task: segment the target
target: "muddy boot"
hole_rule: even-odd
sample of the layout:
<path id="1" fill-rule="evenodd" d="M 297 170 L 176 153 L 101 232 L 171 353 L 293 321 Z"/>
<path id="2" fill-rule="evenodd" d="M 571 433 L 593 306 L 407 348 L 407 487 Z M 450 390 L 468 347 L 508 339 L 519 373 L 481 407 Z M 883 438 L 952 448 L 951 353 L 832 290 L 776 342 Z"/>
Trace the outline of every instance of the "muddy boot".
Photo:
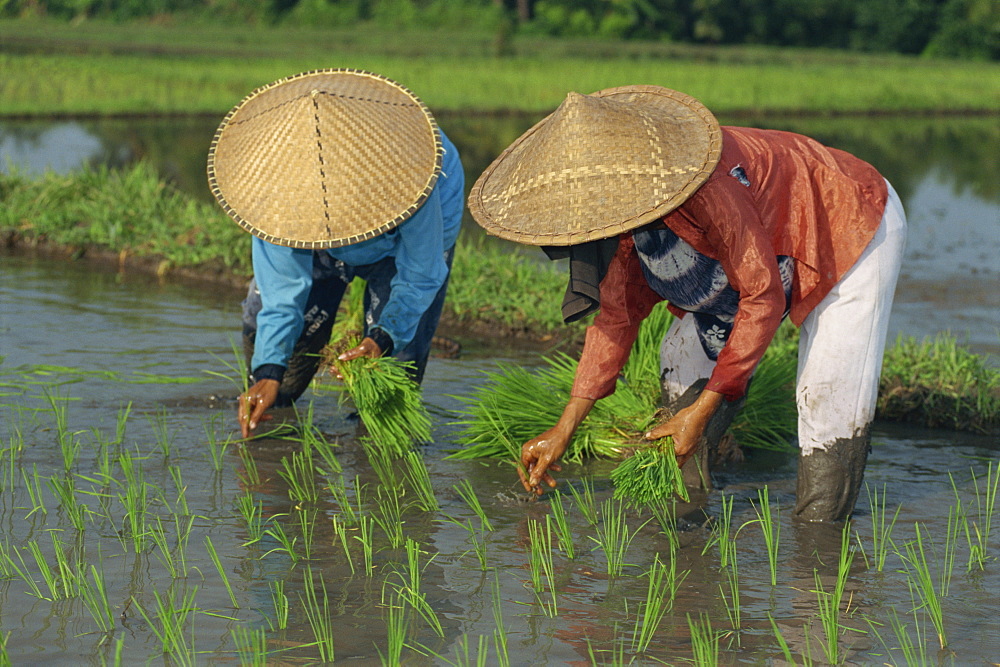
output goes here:
<path id="1" fill-rule="evenodd" d="M 690 488 L 703 489 L 711 489 L 710 463 L 715 457 L 720 442 L 727 432 L 735 417 L 744 404 L 746 400 L 742 398 L 736 401 L 723 401 L 713 416 L 699 442 L 696 452 L 682 467 L 682 471 L 685 485 Z M 667 415 L 672 415 L 681 409 L 690 405 L 697 399 L 708 381 L 707 377 L 696 382 L 675 400 L 671 401 L 664 396 L 663 401 Z"/>
<path id="2" fill-rule="evenodd" d="M 798 520 L 835 522 L 845 520 L 854 509 L 863 478 L 863 474 L 870 448 L 870 434 L 867 428 L 864 433 L 851 438 L 839 439 L 825 450 L 817 449 L 806 455 L 800 455 L 797 479 L 797 499 L 794 515 Z"/>

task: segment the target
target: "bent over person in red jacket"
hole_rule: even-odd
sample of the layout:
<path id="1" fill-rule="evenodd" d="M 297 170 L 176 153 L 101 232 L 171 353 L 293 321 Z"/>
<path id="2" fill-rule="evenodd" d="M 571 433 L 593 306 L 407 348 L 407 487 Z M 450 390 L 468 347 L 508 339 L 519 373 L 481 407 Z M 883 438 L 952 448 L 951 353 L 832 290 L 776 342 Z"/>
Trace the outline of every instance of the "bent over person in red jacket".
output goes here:
<path id="1" fill-rule="evenodd" d="M 470 211 L 488 232 L 513 241 L 542 246 L 551 257 L 570 257 L 571 277 L 562 311 L 568 322 L 600 309 L 587 335 L 570 398 L 557 425 L 522 445 L 522 484 L 539 495 L 544 484 L 554 488 L 558 460 L 595 401 L 611 394 L 643 320 L 661 299 L 677 316 L 661 347 L 661 382 L 674 416 L 645 435 L 651 439 L 672 435 L 681 465 L 695 453 L 713 417 L 739 401 L 781 321 L 787 316 L 801 329 L 797 386 L 799 462 L 795 516 L 810 521 L 838 521 L 853 511 L 867 458 L 888 321 L 905 242 L 905 217 L 897 195 L 875 168 L 854 156 L 795 133 L 721 126 L 695 98 L 658 86 L 624 86 L 586 95 L 571 93 L 559 108 L 510 145 L 479 178 L 469 198 Z"/>

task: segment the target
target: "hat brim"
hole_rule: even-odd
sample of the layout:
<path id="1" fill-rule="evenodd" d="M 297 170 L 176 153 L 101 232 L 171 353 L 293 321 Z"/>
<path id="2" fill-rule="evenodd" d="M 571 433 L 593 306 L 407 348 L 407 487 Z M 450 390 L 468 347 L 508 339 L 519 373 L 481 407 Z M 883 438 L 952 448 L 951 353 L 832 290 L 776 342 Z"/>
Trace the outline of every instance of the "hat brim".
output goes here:
<path id="1" fill-rule="evenodd" d="M 209 151 L 207 168 L 210 188 L 220 205 L 241 227 L 258 237 L 278 245 L 314 249 L 341 247 L 379 236 L 404 222 L 422 205 L 434 187 L 441 170 L 443 147 L 434 117 L 420 99 L 404 86 L 374 73 L 352 69 L 322 69 L 290 76 L 254 90 L 227 114 L 216 131 Z"/>
<path id="2" fill-rule="evenodd" d="M 489 233 L 518 243 L 552 246 L 573 245 L 626 232 L 663 217 L 682 204 L 705 182 L 717 164 L 721 153 L 722 135 L 717 119 L 696 99 L 679 92 L 657 86 L 634 85 L 605 89 L 589 95 L 570 94 L 557 110 L 533 126 L 501 153 L 475 182 L 467 202 L 474 219 Z"/>

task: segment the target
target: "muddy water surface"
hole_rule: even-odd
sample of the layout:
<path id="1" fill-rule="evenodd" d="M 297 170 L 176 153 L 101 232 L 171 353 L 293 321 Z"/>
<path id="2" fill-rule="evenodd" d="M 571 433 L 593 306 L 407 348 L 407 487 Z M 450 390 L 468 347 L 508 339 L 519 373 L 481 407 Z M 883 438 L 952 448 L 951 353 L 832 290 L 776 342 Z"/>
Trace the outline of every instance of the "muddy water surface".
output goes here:
<path id="1" fill-rule="evenodd" d="M 348 516 L 325 486 L 341 478 L 356 514 L 384 520 L 388 515 L 378 479 L 355 437 L 357 425 L 335 394 L 308 392 L 314 424 L 335 447 L 342 472 L 318 475 L 319 502 L 294 502 L 280 470 L 303 445 L 292 436 L 236 443 L 232 339 L 236 330 L 238 297 L 88 269 L 78 264 L 4 255 L 0 460 L 0 638 L 13 664 L 145 663 L 162 661 L 219 665 L 237 659 L 243 629 L 260 629 L 271 662 L 314 662 L 320 656 L 306 610 L 307 581 L 328 606 L 336 663 L 377 664 L 388 654 L 390 607 L 412 581 L 405 546 L 394 546 L 377 522 L 373 526 L 371 569 L 366 568 L 359 524 L 348 524 L 346 549 L 332 526 Z M 406 603 L 404 664 L 455 664 L 487 654 L 486 664 L 498 664 L 494 632 L 501 620 L 511 664 L 587 664 L 597 662 L 682 663 L 694 657 L 688 619 L 708 618 L 717 636 L 722 664 L 760 663 L 783 658 L 770 616 L 796 659 L 826 660 L 815 576 L 827 591 L 835 590 L 840 530 L 794 524 L 789 518 L 794 501 L 794 457 L 760 454 L 717 473 L 715 492 L 677 509 L 677 530 L 663 528 L 650 512 L 627 511 L 628 532 L 634 533 L 621 574 L 609 577 L 606 559 L 577 499 L 564 495 L 576 558 L 553 546 L 552 573 L 537 592 L 532 582 L 529 523 L 552 514 L 551 501 L 527 502 L 508 463 L 450 461 L 458 396 L 468 393 L 497 359 L 533 364 L 532 355 L 470 347 L 459 359 L 432 359 L 424 394 L 436 422 L 434 442 L 421 448 L 439 510 L 403 509 L 401 535 L 420 546 L 418 591 L 428 618 Z M 984 664 L 999 656 L 1000 541 L 994 528 L 984 566 L 967 569 L 970 549 L 963 531 L 949 544 L 948 522 L 959 497 L 971 520 L 988 465 L 995 473 L 1000 456 L 993 440 L 961 434 L 880 425 L 866 480 L 885 496 L 889 516 L 899 511 L 884 569 L 876 569 L 872 515 L 865 494 L 850 528 L 852 561 L 842 597 L 838 659 L 865 664 L 904 663 L 900 640 L 890 626 L 894 611 L 910 637 L 933 663 Z M 654 557 L 672 559 L 682 579 L 646 653 L 638 653 L 635 643 Z M 948 649 L 942 653 L 930 617 L 913 598 L 905 555 L 919 523 L 929 570 L 940 601 Z M 732 497 L 740 619 L 734 632 L 731 580 L 711 536 L 711 520 L 719 521 L 722 497 Z M 567 467 L 560 479 L 583 494 L 590 484 L 604 528 L 612 521 L 608 463 Z M 757 518 L 758 492 L 766 486 L 778 516 L 777 578 L 771 585 L 767 551 Z M 113 626 L 102 631 L 79 589 L 102 574 Z M 245 496 L 258 505 L 271 534 L 254 543 L 237 503 Z M 488 531 L 455 486 L 468 479 L 492 528 Z M 280 582 L 289 605 L 287 625 L 275 609 L 273 587 Z M 259 471 L 260 482 L 250 484 L 241 446 Z M 294 543 L 288 551 L 276 537 L 276 525 Z M 213 562 L 207 539 L 218 553 L 225 581 Z M 55 490 L 72 479 L 69 500 Z M 278 419 L 298 422 L 287 410 Z"/>

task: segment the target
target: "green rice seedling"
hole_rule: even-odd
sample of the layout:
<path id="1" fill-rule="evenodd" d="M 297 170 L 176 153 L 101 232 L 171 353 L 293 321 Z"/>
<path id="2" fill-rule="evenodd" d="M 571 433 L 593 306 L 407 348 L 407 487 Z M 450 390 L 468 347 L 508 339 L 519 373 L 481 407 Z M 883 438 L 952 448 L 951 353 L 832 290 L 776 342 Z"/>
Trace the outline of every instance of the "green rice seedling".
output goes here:
<path id="1" fill-rule="evenodd" d="M 6 645 L 11 633 L 7 632 L 6 634 L 0 633 L 0 667 L 11 667 L 12 663 L 9 653 L 8 653 Z"/>
<path id="2" fill-rule="evenodd" d="M 476 555 L 481 571 L 485 572 L 488 568 L 486 531 L 480 526 L 479 531 L 475 528 L 471 519 L 464 522 L 452 519 L 451 521 L 463 527 L 467 532 L 469 536 L 469 540 L 472 544 L 473 548 L 472 550 Z"/>
<path id="3" fill-rule="evenodd" d="M 240 546 L 248 546 L 256 543 L 260 541 L 264 534 L 263 502 L 255 499 L 252 493 L 248 492 L 236 498 L 235 504 L 243 520 L 247 531 L 248 539 Z"/>
<path id="4" fill-rule="evenodd" d="M 48 484 L 53 496 L 59 501 L 59 506 L 63 511 L 73 527 L 80 533 L 84 533 L 86 506 L 75 497 L 75 485 L 74 478 L 68 475 L 62 476 L 53 476 L 48 479 Z"/>
<path id="5" fill-rule="evenodd" d="M 558 615 L 558 606 L 555 588 L 552 549 L 553 545 L 551 527 L 551 522 L 547 521 L 543 524 L 539 521 L 528 520 L 529 546 L 529 568 L 533 590 L 535 596 L 543 613 L 550 618 Z M 549 601 L 544 600 L 542 594 L 547 588 L 549 593 Z"/>
<path id="6" fill-rule="evenodd" d="M 595 526 L 596 537 L 590 537 L 601 549 L 604 554 L 608 575 L 612 577 L 620 576 L 625 565 L 625 558 L 631 544 L 635 537 L 648 520 L 631 532 L 628 528 L 625 504 L 612 498 L 608 498 L 601 506 L 602 522 Z"/>
<path id="7" fill-rule="evenodd" d="M 840 650 L 839 641 L 842 627 L 840 623 L 844 593 L 854 555 L 850 547 L 850 526 L 846 522 L 842 530 L 841 548 L 839 555 L 837 576 L 834 587 L 832 592 L 827 592 L 824 588 L 818 571 L 814 571 L 818 609 L 821 626 L 826 640 L 823 646 L 824 653 L 829 663 L 838 664 L 843 657 Z"/>
<path id="8" fill-rule="evenodd" d="M 285 580 L 277 579 L 269 582 L 269 586 L 271 593 L 272 604 L 275 616 L 275 623 L 271 625 L 273 629 L 283 630 L 287 628 L 290 608 L 289 600 L 284 592 Z"/>
<path id="9" fill-rule="evenodd" d="M 47 599 L 40 589 L 33 576 L 31 576 L 20 552 L 16 547 L 11 547 L 8 542 L 0 551 L 0 559 L 4 560 L 3 570 L 7 579 L 15 575 L 26 584 L 30 589 L 29 593 L 40 599 Z M 13 556 L 16 556 L 18 562 L 15 562 Z"/>
<path id="10" fill-rule="evenodd" d="M 440 508 L 423 456 L 419 451 L 412 450 L 404 453 L 403 460 L 405 464 L 404 473 L 415 496 L 417 505 L 423 512 L 437 512 Z"/>
<path id="11" fill-rule="evenodd" d="M 37 464 L 32 464 L 32 468 L 33 472 L 30 478 L 24 468 L 21 469 L 25 487 L 28 492 L 31 503 L 31 509 L 25 517 L 25 519 L 29 518 L 38 511 L 42 514 L 47 514 L 47 510 L 45 506 L 44 497 L 42 493 L 41 482 L 37 469 Z"/>
<path id="12" fill-rule="evenodd" d="M 947 637 L 945 632 L 943 611 L 939 594 L 933 579 L 926 555 L 920 523 L 914 523 L 916 539 L 904 544 L 905 555 L 901 554 L 906 569 L 908 581 L 919 597 L 921 605 L 926 611 L 937 633 L 940 648 L 944 649 L 947 645 Z"/>
<path id="13" fill-rule="evenodd" d="M 995 558 L 988 555 L 988 546 L 990 538 L 992 521 L 997 507 L 997 498 L 1000 487 L 1000 469 L 995 475 L 992 461 L 988 463 L 984 484 L 981 488 L 974 471 L 972 473 L 972 481 L 974 485 L 974 515 L 971 520 L 967 515 L 962 522 L 964 532 L 969 549 L 967 568 L 970 572 L 976 568 L 984 571 L 986 562 Z M 957 499 L 958 490 L 952 478 L 952 486 Z"/>
<path id="14" fill-rule="evenodd" d="M 186 576 L 186 572 L 181 569 L 175 560 L 172 549 L 168 543 L 165 530 L 161 518 L 157 516 L 154 523 L 150 525 L 149 534 L 150 538 L 157 549 L 157 555 L 170 577 L 175 579 L 181 577 Z"/>
<path id="15" fill-rule="evenodd" d="M 186 497 L 186 485 L 183 483 L 180 466 L 172 465 L 168 469 L 174 484 L 177 495 L 176 501 L 174 505 L 174 512 L 185 515 L 190 515 Z"/>
<path id="16" fill-rule="evenodd" d="M 225 451 L 232 442 L 228 439 L 220 439 L 218 436 L 218 421 L 225 416 L 217 414 L 204 422 L 204 429 L 206 437 L 209 459 L 212 464 L 214 471 L 218 473 L 222 471 Z"/>
<path id="17" fill-rule="evenodd" d="M 237 450 L 242 466 L 238 473 L 240 480 L 245 486 L 252 487 L 259 487 L 262 481 L 260 475 L 255 459 L 246 446 L 238 446 Z"/>
<path id="18" fill-rule="evenodd" d="M 311 566 L 307 567 L 304 574 L 303 590 L 304 596 L 300 596 L 304 611 L 315 638 L 314 644 L 318 649 L 321 661 L 333 663 L 335 656 L 333 626 L 334 618 L 331 613 L 327 592 L 322 574 L 318 575 L 318 587 L 322 593 L 321 600 L 317 593 Z"/>
<path id="19" fill-rule="evenodd" d="M 362 547 L 362 554 L 365 567 L 365 571 L 368 576 L 372 576 L 374 567 L 373 564 L 373 531 L 374 519 L 369 516 L 361 516 L 358 522 L 359 534 L 353 537 L 358 540 Z"/>
<path id="20" fill-rule="evenodd" d="M 332 479 L 327 482 L 326 489 L 329 491 L 337 505 L 340 512 L 341 519 L 348 524 L 355 524 L 358 516 L 347 495 L 346 487 L 344 479 L 342 475 L 334 475 Z"/>
<path id="21" fill-rule="evenodd" d="M 60 586 L 59 578 L 47 561 L 36 540 L 30 540 L 27 544 L 28 549 L 34 560 L 39 573 L 48 591 L 48 596 L 40 596 L 44 599 L 51 601 L 62 599 L 66 597 L 63 593 Z"/>
<path id="22" fill-rule="evenodd" d="M 80 596 L 82 600 L 101 632 L 108 634 L 114 631 L 115 625 L 115 616 L 108 597 L 103 570 L 98 570 L 95 564 L 90 565 L 90 577 L 81 577 L 80 584 Z"/>
<path id="23" fill-rule="evenodd" d="M 257 628 L 251 629 L 244 625 L 238 625 L 231 632 L 241 667 L 265 667 L 268 663 L 267 639 L 263 628 Z"/>
<path id="24" fill-rule="evenodd" d="M 381 485 L 386 488 L 398 489 L 402 491 L 404 477 L 397 468 L 396 463 L 401 454 L 392 449 L 381 447 L 371 438 L 362 438 L 361 441 L 368 460 Z"/>
<path id="25" fill-rule="evenodd" d="M 453 485 L 453 488 L 466 503 L 479 519 L 482 526 L 485 530 L 492 532 L 494 529 L 485 512 L 479 500 L 471 483 L 469 480 L 462 480 L 459 484 Z"/>
<path id="26" fill-rule="evenodd" d="M 705 614 L 701 614 L 698 620 L 693 620 L 690 614 L 686 614 L 691 638 L 693 658 L 695 664 L 700 666 L 713 667 L 719 664 L 719 635 L 713 630 L 709 616 Z"/>
<path id="27" fill-rule="evenodd" d="M 426 596 L 421 589 L 422 572 L 426 565 L 421 563 L 420 558 L 421 551 L 419 543 L 408 537 L 405 544 L 407 559 L 405 571 L 396 573 L 400 576 L 401 582 L 396 588 L 400 598 L 404 601 L 425 620 L 430 628 L 440 637 L 444 637 L 444 632 L 436 613 L 426 600 Z M 428 563 L 433 559 L 433 555 Z"/>
<path id="28" fill-rule="evenodd" d="M 676 515 L 676 499 L 661 499 L 661 500 L 651 503 L 649 507 L 653 515 L 660 527 L 660 533 L 667 538 L 671 557 L 672 558 L 680 547 Z"/>
<path id="29" fill-rule="evenodd" d="M 82 446 L 81 442 L 75 433 L 71 433 L 68 427 L 68 416 L 67 399 L 60 396 L 55 395 L 46 388 L 42 391 L 55 419 L 56 435 L 62 458 L 64 472 L 68 473 L 72 471 Z"/>
<path id="30" fill-rule="evenodd" d="M 918 608 L 914 607 L 914 623 L 916 638 L 915 642 L 908 630 L 908 626 L 901 621 L 895 608 L 890 606 L 887 614 L 889 623 L 895 640 L 894 645 L 890 645 L 879 633 L 875 623 L 870 619 L 866 619 L 873 634 L 883 646 L 890 657 L 896 649 L 902 653 L 902 663 L 908 667 L 928 667 L 939 663 L 931 659 L 926 652 L 926 634 L 916 614 Z"/>
<path id="31" fill-rule="evenodd" d="M 719 584 L 720 597 L 724 603 L 732 631 L 738 632 L 742 629 L 741 604 L 739 585 L 738 564 L 734 548 L 732 548 L 732 554 L 727 565 L 724 569 L 725 573 L 726 586 Z"/>
<path id="32" fill-rule="evenodd" d="M 772 630 L 774 636 L 782 651 L 785 661 L 794 667 L 796 664 L 794 660 L 790 649 L 783 635 L 774 618 L 769 611 L 767 614 Z"/>
<path id="33" fill-rule="evenodd" d="M 240 605 L 238 600 L 233 590 L 216 549 L 209 535 L 205 535 L 204 543 L 208 553 L 225 587 L 234 608 L 239 609 Z"/>
<path id="34" fill-rule="evenodd" d="M 550 499 L 551 513 L 547 520 L 550 518 L 554 526 L 554 531 L 561 550 L 568 559 L 575 559 L 575 550 L 572 531 L 562 499 L 562 494 L 557 491 L 550 495 Z"/>
<path id="35" fill-rule="evenodd" d="M 130 453 L 122 452 L 117 459 L 125 481 L 124 493 L 118 493 L 118 497 L 125 512 L 125 518 L 135 554 L 142 553 L 146 549 L 148 533 L 147 522 L 147 513 L 150 502 L 148 494 L 148 488 L 141 465 L 136 466 L 139 456 L 133 457 Z"/>
<path id="36" fill-rule="evenodd" d="M 766 546 L 769 566 L 771 586 L 775 586 L 777 582 L 777 565 L 781 526 L 778 507 L 774 505 L 773 510 L 769 498 L 768 486 L 758 490 L 759 507 L 753 506 L 758 518 L 754 521 L 760 525 Z"/>
<path id="37" fill-rule="evenodd" d="M 615 498 L 626 499 L 636 505 L 647 505 L 655 501 L 668 498 L 675 494 L 686 502 L 690 500 L 673 448 L 673 440 L 670 436 L 639 447 L 634 454 L 619 463 L 611 473 L 611 479 L 615 487 Z"/>
<path id="38" fill-rule="evenodd" d="M 192 613 L 198 610 L 194 602 L 197 587 L 195 587 L 176 601 L 172 588 L 161 597 L 160 592 L 154 589 L 155 608 L 147 611 L 134 597 L 131 599 L 132 605 L 136 607 L 160 642 L 163 653 L 171 658 L 171 661 L 184 665 L 193 665 L 197 664 L 193 642 L 194 628 L 193 622 L 188 627 L 188 620 Z M 191 634 L 190 643 L 185 634 L 189 629 Z M 155 612 L 155 622 L 150 612 Z"/>
<path id="39" fill-rule="evenodd" d="M 334 533 L 339 540 L 344 552 L 346 559 L 351 570 L 352 575 L 355 574 L 355 566 L 349 549 L 346 525 L 336 515 L 331 518 Z"/>
<path id="40" fill-rule="evenodd" d="M 309 560 L 312 556 L 312 548 L 315 532 L 315 525 L 317 510 L 313 509 L 305 509 L 297 512 L 305 559 Z"/>
<path id="41" fill-rule="evenodd" d="M 168 459 L 171 455 L 174 437 L 168 423 L 168 413 L 165 407 L 161 406 L 153 415 L 147 415 L 147 419 L 153 432 L 157 448 L 164 459 Z M 119 443 L 123 442 L 119 439 Z"/>
<path id="42" fill-rule="evenodd" d="M 877 489 L 873 489 L 866 484 L 866 489 L 868 493 L 872 520 L 872 545 L 876 569 L 879 573 L 884 570 L 886 559 L 890 549 L 893 545 L 892 540 L 892 532 L 899 514 L 901 507 L 897 506 L 896 510 L 891 519 L 887 521 L 886 502 L 886 494 L 885 485 L 880 495 Z"/>
<path id="43" fill-rule="evenodd" d="M 493 636 L 495 651 L 496 649 L 498 667 L 510 667 L 510 659 L 508 647 L 507 631 L 505 626 L 502 603 L 500 583 L 498 578 L 494 577 L 492 584 L 492 591 L 491 602 L 494 624 L 494 631 Z"/>
<path id="44" fill-rule="evenodd" d="M 793 451 L 792 441 L 797 431 L 797 412 L 794 394 L 795 378 L 797 367 L 797 340 L 792 339 L 791 346 L 783 346 L 780 341 L 770 346 L 758 365 L 753 378 L 752 387 L 747 394 L 745 403 L 729 429 L 742 448 L 776 451 Z"/>
<path id="45" fill-rule="evenodd" d="M 288 493 L 289 499 L 296 503 L 297 508 L 301 509 L 304 505 L 315 505 L 319 499 L 319 494 L 316 482 L 314 465 L 310 451 L 304 450 L 293 453 L 289 456 L 282 457 L 281 464 L 277 471 L 278 475 L 288 484 Z"/>
<path id="46" fill-rule="evenodd" d="M 381 648 L 375 645 L 380 657 L 381 663 L 387 667 L 401 664 L 401 656 L 406 644 L 408 621 L 407 609 L 402 600 L 400 595 L 397 591 L 384 606 L 385 611 L 384 615 L 387 633 L 386 644 L 386 651 L 383 655 Z"/>
<path id="47" fill-rule="evenodd" d="M 388 539 L 390 546 L 394 548 L 402 547 L 406 538 L 403 531 L 404 523 L 402 516 L 402 507 L 400 501 L 400 489 L 383 487 L 377 488 L 377 508 L 372 517 L 382 530 Z"/>
<path id="48" fill-rule="evenodd" d="M 570 492 L 574 499 L 576 507 L 580 510 L 584 518 L 591 527 L 598 525 L 598 506 L 595 498 L 593 482 L 592 478 L 581 478 L 580 483 L 582 488 L 578 491 L 574 485 L 569 485 Z"/>
<path id="49" fill-rule="evenodd" d="M 431 420 L 422 400 L 421 388 L 412 380 L 407 370 L 412 364 L 387 355 L 376 359 L 362 357 L 346 362 L 336 360 L 336 356 L 341 349 L 347 349 L 357 344 L 360 340 L 345 338 L 342 346 L 338 345 L 335 351 L 329 347 L 326 355 L 327 361 L 338 368 L 343 378 L 343 388 L 353 401 L 359 415 L 372 440 L 379 446 L 401 455 L 415 443 L 429 442 L 431 438 Z"/>
<path id="50" fill-rule="evenodd" d="M 300 556 L 295 547 L 298 537 L 289 537 L 281 523 L 275 519 L 280 516 L 288 516 L 284 514 L 280 514 L 272 516 L 271 527 L 265 530 L 264 534 L 274 539 L 280 546 L 268 551 L 266 555 L 275 551 L 282 551 L 286 552 L 293 563 L 299 562 Z"/>
<path id="51" fill-rule="evenodd" d="M 680 584 L 676 575 L 676 560 L 671 558 L 668 565 L 661 561 L 658 554 L 654 554 L 654 560 L 647 574 L 647 592 L 645 600 L 640 603 L 637 627 L 632 643 L 632 651 L 640 653 L 646 652 L 656 635 L 663 618 L 672 607 L 676 592 Z"/>
<path id="52" fill-rule="evenodd" d="M 950 506 L 945 532 L 942 558 L 939 567 L 939 588 L 941 597 L 947 597 L 949 592 L 951 579 L 953 575 L 959 535 L 962 525 L 965 521 L 965 516 L 960 499 L 956 499 L 955 505 Z"/>

